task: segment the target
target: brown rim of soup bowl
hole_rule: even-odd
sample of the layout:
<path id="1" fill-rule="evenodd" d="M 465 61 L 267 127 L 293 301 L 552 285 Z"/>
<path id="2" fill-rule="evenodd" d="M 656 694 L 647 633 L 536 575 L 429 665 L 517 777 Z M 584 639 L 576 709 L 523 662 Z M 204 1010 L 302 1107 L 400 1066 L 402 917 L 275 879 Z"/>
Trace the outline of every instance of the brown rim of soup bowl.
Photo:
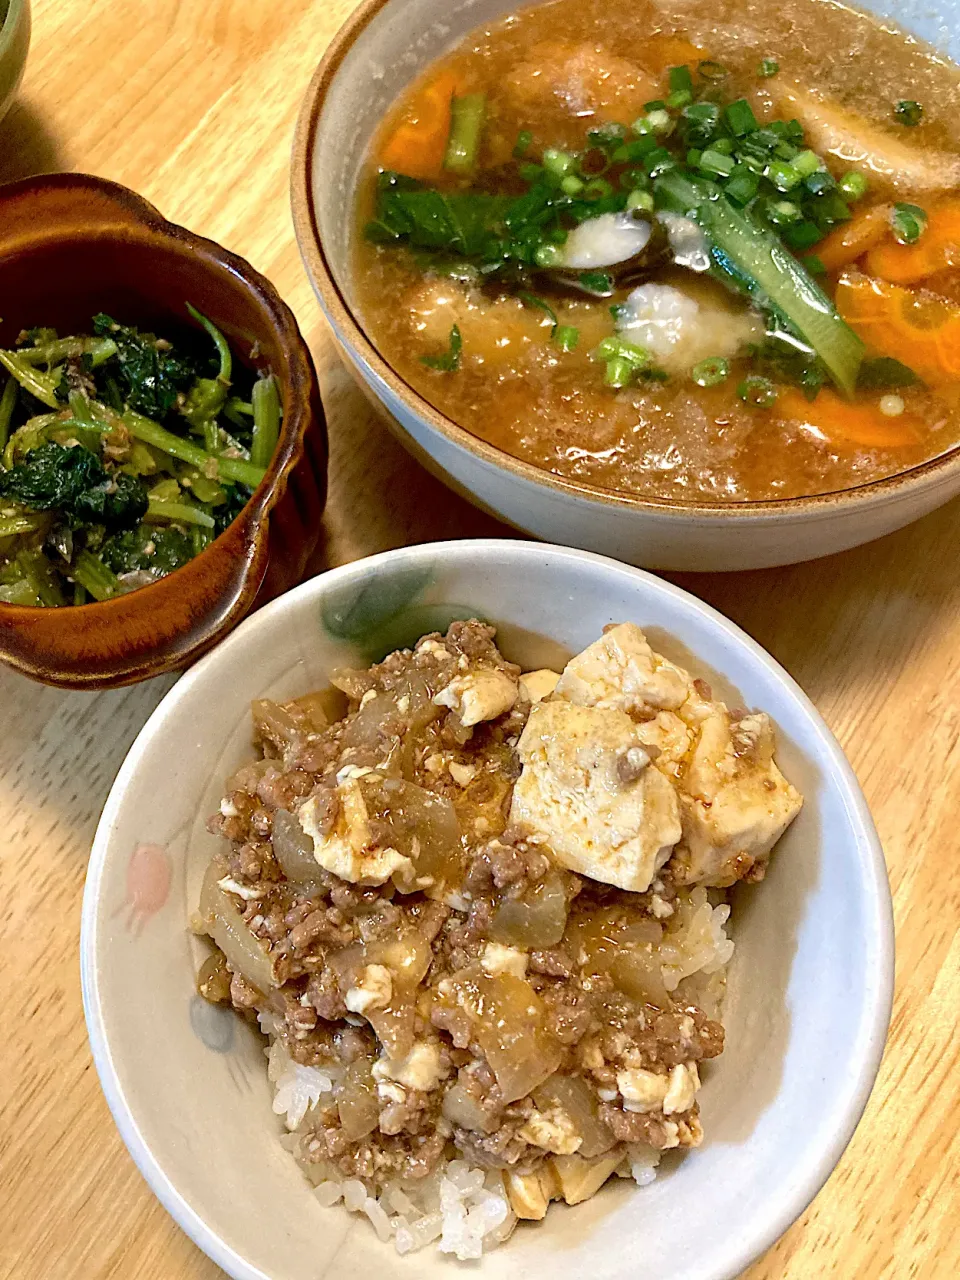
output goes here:
<path id="1" fill-rule="evenodd" d="M 236 519 L 199 555 L 166 578 L 111 600 L 57 609 L 0 604 L 0 661 L 37 680 L 64 688 L 113 688 L 181 668 L 211 648 L 252 609 L 299 582 L 318 540 L 326 489 L 327 440 L 314 362 L 291 312 L 270 283 L 239 256 L 167 220 L 146 200 L 118 184 L 88 175 L 60 174 L 27 179 L 0 187 L 0 287 L 4 293 L 0 330 L 0 345 L 9 345 L 22 323 L 77 328 L 102 309 L 134 324 L 184 326 L 184 304 L 190 300 L 224 330 L 237 357 L 245 361 L 252 346 L 278 379 L 284 409 L 279 442 L 264 479 Z"/>
<path id="2" fill-rule="evenodd" d="M 770 519 L 778 515 L 825 512 L 842 505 L 882 503 L 884 498 L 895 499 L 901 489 L 960 467 L 960 443 L 940 455 L 890 476 L 839 490 L 804 497 L 748 501 L 710 502 L 632 495 L 561 477 L 517 458 L 480 439 L 435 408 L 392 368 L 370 339 L 341 292 L 327 260 L 316 214 L 312 176 L 315 138 L 329 91 L 347 53 L 373 19 L 393 0 L 364 0 L 333 37 L 308 86 L 296 127 L 292 159 L 291 188 L 294 223 L 302 255 L 327 315 L 341 332 L 345 341 L 410 411 L 451 442 L 465 448 L 486 463 L 513 473 L 520 478 L 566 495 L 622 508 L 723 520 L 733 515 L 739 520 Z M 392 429 L 422 462 L 424 453 L 387 410 L 384 415 Z M 491 510 L 451 478 L 435 461 L 429 469 L 483 510 Z"/>

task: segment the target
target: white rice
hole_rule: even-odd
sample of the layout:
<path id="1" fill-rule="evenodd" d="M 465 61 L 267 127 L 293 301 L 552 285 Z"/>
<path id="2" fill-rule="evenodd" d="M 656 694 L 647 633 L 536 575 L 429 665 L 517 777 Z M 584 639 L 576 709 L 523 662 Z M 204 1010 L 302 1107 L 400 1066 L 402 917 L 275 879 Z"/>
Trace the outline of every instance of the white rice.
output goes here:
<path id="1" fill-rule="evenodd" d="M 366 1216 L 382 1242 L 392 1241 L 398 1254 L 413 1253 L 435 1242 L 439 1251 L 463 1261 L 476 1259 L 508 1239 L 517 1223 L 499 1173 L 472 1167 L 460 1158 L 443 1163 L 429 1178 L 403 1186 L 389 1184 L 375 1197 L 360 1179 L 338 1180 L 332 1167 L 305 1160 L 300 1153 L 300 1135 L 310 1132 L 310 1112 L 335 1086 L 338 1070 L 311 1068 L 295 1063 L 274 1036 L 277 1026 L 270 1014 L 260 1014 L 261 1029 L 273 1039 L 267 1053 L 269 1078 L 275 1087 L 273 1110 L 284 1117 L 287 1132 L 280 1141 L 299 1161 L 321 1206 L 330 1207 L 342 1203 L 348 1211 Z M 667 923 L 660 948 L 664 984 L 674 992 L 683 981 L 685 995 L 693 991 L 709 1016 L 717 1016 L 724 989 L 724 971 L 735 947 L 723 929 L 731 911 L 727 904 L 712 905 L 707 890 L 698 887 L 681 898 Z M 661 1153 L 652 1147 L 632 1146 L 616 1172 L 643 1187 L 654 1182 Z"/>

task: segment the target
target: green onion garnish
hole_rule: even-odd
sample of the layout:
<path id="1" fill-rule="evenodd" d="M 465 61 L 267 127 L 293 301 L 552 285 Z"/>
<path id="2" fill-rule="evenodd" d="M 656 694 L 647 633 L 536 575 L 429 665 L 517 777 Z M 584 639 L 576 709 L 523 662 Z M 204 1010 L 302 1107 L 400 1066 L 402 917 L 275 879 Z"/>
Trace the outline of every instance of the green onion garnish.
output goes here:
<path id="1" fill-rule="evenodd" d="M 582 192 L 584 187 L 583 181 L 574 174 L 567 174 L 562 179 L 560 185 L 562 190 L 566 195 L 575 196 Z"/>
<path id="2" fill-rule="evenodd" d="M 619 356 L 609 359 L 606 363 L 604 377 L 605 384 L 618 390 L 627 385 L 633 376 L 634 366 L 627 360 Z"/>
<path id="3" fill-rule="evenodd" d="M 727 360 L 718 356 L 704 359 L 697 363 L 691 371 L 692 381 L 702 387 L 709 387 L 721 384 L 729 376 L 729 364 Z"/>
<path id="4" fill-rule="evenodd" d="M 610 296 L 613 292 L 613 279 L 608 273 L 600 271 L 581 271 L 578 276 L 580 286 L 586 291 L 602 297 Z"/>
<path id="5" fill-rule="evenodd" d="M 921 208 L 915 205 L 906 203 L 898 203 L 894 205 L 891 222 L 894 237 L 900 244 L 914 244 L 919 240 L 927 225 L 927 213 Z"/>
<path id="6" fill-rule="evenodd" d="M 779 64 L 775 59 L 769 58 L 763 58 L 758 65 L 757 73 L 760 78 L 768 78 L 777 74 L 780 69 Z"/>
<path id="7" fill-rule="evenodd" d="M 543 167 L 547 172 L 556 177 L 562 177 L 571 172 L 576 163 L 576 157 L 571 153 L 559 149 L 549 148 L 543 151 Z"/>
<path id="8" fill-rule="evenodd" d="M 704 173 L 721 177 L 729 177 L 733 172 L 736 166 L 733 158 L 711 148 L 703 152 L 699 159 L 698 166 Z"/>
<path id="9" fill-rule="evenodd" d="M 667 106 L 672 109 L 679 109 L 689 105 L 692 101 L 692 92 L 685 90 L 679 90 L 672 93 L 667 97 L 666 102 Z"/>
<path id="10" fill-rule="evenodd" d="M 767 378 L 757 375 L 751 375 L 742 381 L 737 388 L 737 393 L 740 399 L 746 403 L 762 408 L 769 408 L 776 402 L 778 395 L 775 385 Z"/>
<path id="11" fill-rule="evenodd" d="M 740 138 L 757 130 L 758 124 L 750 103 L 745 99 L 740 98 L 730 103 L 724 110 L 726 122 L 732 133 Z"/>
<path id="12" fill-rule="evenodd" d="M 791 161 L 791 165 L 802 177 L 806 178 L 820 170 L 822 163 L 819 156 L 811 150 L 802 150 Z"/>
<path id="13" fill-rule="evenodd" d="M 570 352 L 574 350 L 579 342 L 580 332 L 577 327 L 565 325 L 557 325 L 552 335 L 553 342 L 565 352 Z"/>
<path id="14" fill-rule="evenodd" d="M 772 200 L 767 202 L 766 209 L 766 215 L 770 222 L 777 226 L 791 225 L 802 220 L 802 212 L 799 206 L 792 201 L 780 200 Z"/>
<path id="15" fill-rule="evenodd" d="M 682 91 L 689 92 L 692 96 L 693 88 L 693 79 L 687 65 L 669 67 L 668 76 L 669 86 L 671 93 Z"/>
<path id="16" fill-rule="evenodd" d="M 727 69 L 721 64 L 712 60 L 705 60 L 698 63 L 698 73 L 700 77 L 709 81 L 716 81 L 725 78 L 729 73 Z"/>
<path id="17" fill-rule="evenodd" d="M 626 208 L 629 212 L 635 209 L 641 209 L 650 212 L 654 210 L 654 199 L 652 193 L 646 190 L 636 189 L 627 194 Z"/>
<path id="18" fill-rule="evenodd" d="M 765 167 L 764 175 L 780 192 L 788 192 L 794 189 L 801 181 L 801 176 L 792 164 L 779 160 L 773 160 Z"/>
<path id="19" fill-rule="evenodd" d="M 905 99 L 897 101 L 894 110 L 895 119 L 901 124 L 908 127 L 914 127 L 920 123 L 924 113 L 922 105 L 918 101 Z"/>
<path id="20" fill-rule="evenodd" d="M 866 193 L 869 187 L 868 179 L 862 174 L 856 171 L 850 171 L 842 176 L 838 185 L 840 192 L 849 200 L 855 201 L 861 199 Z"/>

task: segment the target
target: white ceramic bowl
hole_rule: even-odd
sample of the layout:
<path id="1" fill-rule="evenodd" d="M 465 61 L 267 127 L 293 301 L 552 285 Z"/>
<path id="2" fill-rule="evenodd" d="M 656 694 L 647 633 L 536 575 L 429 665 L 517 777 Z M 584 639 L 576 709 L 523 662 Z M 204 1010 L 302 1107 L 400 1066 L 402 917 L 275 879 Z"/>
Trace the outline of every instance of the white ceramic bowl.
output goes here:
<path id="1" fill-rule="evenodd" d="M 732 570 L 765 567 L 815 558 L 864 543 L 918 519 L 960 492 L 960 448 L 902 474 L 838 493 L 800 499 L 750 503 L 685 503 L 620 495 L 556 476 L 517 459 L 471 435 L 433 407 L 391 369 L 367 337 L 358 318 L 350 250 L 356 182 L 368 144 L 387 107 L 426 65 L 472 30 L 517 8 L 514 0 L 444 0 L 440 20 L 436 0 L 365 0 L 333 41 L 308 90 L 299 121 L 292 168 L 292 200 L 297 237 L 308 274 L 347 363 L 369 396 L 388 412 L 388 424 L 421 462 L 457 491 L 518 528 L 551 541 L 561 541 L 654 568 L 674 570 Z M 875 0 L 863 7 L 891 16 L 955 56 L 960 56 L 956 0 Z"/>
<path id="2" fill-rule="evenodd" d="M 449 1280 L 457 1266 L 429 1250 L 400 1259 L 378 1242 L 368 1224 L 318 1204 L 281 1145 L 260 1040 L 229 1011 L 208 1005 L 194 994 L 200 948 L 186 928 L 214 842 L 203 822 L 218 807 L 223 779 L 250 755 L 248 703 L 255 697 L 289 698 L 325 684 L 332 665 L 362 663 L 456 618 L 480 614 L 499 624 L 506 655 L 528 667 L 556 662 L 594 640 L 608 622 L 633 619 L 672 657 L 690 663 L 722 693 L 769 712 L 778 726 L 780 764 L 806 797 L 803 811 L 778 848 L 765 883 L 740 892 L 735 905 L 725 1053 L 707 1072 L 702 1097 L 705 1145 L 682 1160 L 670 1160 L 649 1189 L 618 1183 L 578 1208 L 554 1207 L 542 1228 L 524 1227 L 481 1264 L 487 1280 L 590 1277 L 603 1280 L 727 1280 L 773 1243 L 811 1200 L 831 1172 L 859 1120 L 878 1068 L 890 1013 L 893 959 L 890 898 L 881 849 L 851 769 L 816 711 L 787 674 L 745 634 L 697 599 L 647 574 L 583 552 L 513 540 L 426 545 L 390 552 L 317 577 L 259 611 L 179 680 L 149 720 L 120 770 L 97 831 L 86 885 L 81 944 L 84 1003 L 94 1058 L 109 1105 L 139 1170 L 185 1231 L 236 1280 L 315 1280 L 329 1272 Z"/>

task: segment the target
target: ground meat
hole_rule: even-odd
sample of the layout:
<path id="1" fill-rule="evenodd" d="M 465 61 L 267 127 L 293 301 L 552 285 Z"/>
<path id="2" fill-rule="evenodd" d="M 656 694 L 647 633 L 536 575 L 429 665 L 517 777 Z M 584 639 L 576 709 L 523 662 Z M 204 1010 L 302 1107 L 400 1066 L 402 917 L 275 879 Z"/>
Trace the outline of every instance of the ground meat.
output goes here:
<path id="1" fill-rule="evenodd" d="M 657 919 L 679 896 L 668 865 L 646 894 L 629 894 L 553 867 L 548 850 L 529 844 L 522 829 L 508 825 L 513 785 L 521 770 L 515 747 L 531 707 L 524 698 L 498 719 L 465 729 L 457 714 L 433 701 L 455 675 L 477 668 L 499 668 L 515 679 L 519 671 L 497 653 L 492 627 L 470 621 L 396 653 L 366 672 L 339 672 L 335 680 L 351 698 L 349 714 L 324 729 L 294 704 L 261 707 L 264 758 L 236 773 L 220 811 L 208 827 L 229 842 L 215 869 L 257 895 L 236 900 L 244 923 L 269 952 L 276 988 L 263 994 L 224 965 L 220 979 L 205 984 L 211 998 L 227 993 L 237 1012 L 269 1014 L 282 1045 L 295 1061 L 307 1066 L 348 1065 L 385 1056 L 369 1022 L 346 1010 L 338 952 L 353 947 L 345 973 L 355 976 L 364 963 L 381 964 L 385 944 L 414 931 L 426 945 L 417 955 L 428 967 L 414 996 L 412 1041 L 441 1044 L 440 1080 L 431 1091 L 394 1088 L 380 1094 L 378 1129 L 358 1142 L 346 1138 L 329 1094 L 310 1112 L 301 1146 L 306 1159 L 333 1164 L 339 1176 L 365 1178 L 372 1186 L 397 1177 L 414 1179 L 428 1175 L 446 1153 L 487 1169 L 533 1169 L 548 1155 L 519 1136 L 535 1104 L 529 1096 L 506 1105 L 469 1009 L 452 1002 L 461 986 L 440 984 L 481 959 L 503 901 L 526 895 L 548 875 L 562 879 L 570 910 L 566 934 L 555 946 L 529 950 L 525 977 L 543 1010 L 543 1031 L 560 1045 L 560 1073 L 580 1075 L 592 1089 L 615 1089 L 618 1070 L 642 1067 L 664 1073 L 677 1064 L 715 1057 L 723 1048 L 723 1027 L 678 994 L 662 1011 L 643 1005 L 618 988 L 609 969 L 589 967 L 582 927 L 595 928 L 595 913 L 628 923 Z M 278 809 L 294 815 L 307 795 L 315 798 L 320 831 L 331 831 L 340 817 L 336 776 L 347 765 L 370 767 L 383 779 L 375 806 L 367 789 L 370 827 L 383 846 L 414 847 L 417 806 L 390 814 L 393 779 L 443 797 L 451 832 L 454 812 L 461 838 L 444 856 L 443 885 L 404 895 L 389 881 L 378 888 L 349 883 L 317 866 L 308 886 L 286 881 L 271 842 Z M 607 1101 L 598 1112 L 617 1140 L 664 1147 L 697 1143 L 700 1130 L 695 1106 L 681 1117 L 628 1112 Z M 454 1084 L 479 1114 L 482 1131 L 452 1125 L 441 1105 Z M 625 754 L 618 769 L 626 784 L 648 767 L 647 756 Z M 393 972 L 390 1000 L 409 998 Z"/>

